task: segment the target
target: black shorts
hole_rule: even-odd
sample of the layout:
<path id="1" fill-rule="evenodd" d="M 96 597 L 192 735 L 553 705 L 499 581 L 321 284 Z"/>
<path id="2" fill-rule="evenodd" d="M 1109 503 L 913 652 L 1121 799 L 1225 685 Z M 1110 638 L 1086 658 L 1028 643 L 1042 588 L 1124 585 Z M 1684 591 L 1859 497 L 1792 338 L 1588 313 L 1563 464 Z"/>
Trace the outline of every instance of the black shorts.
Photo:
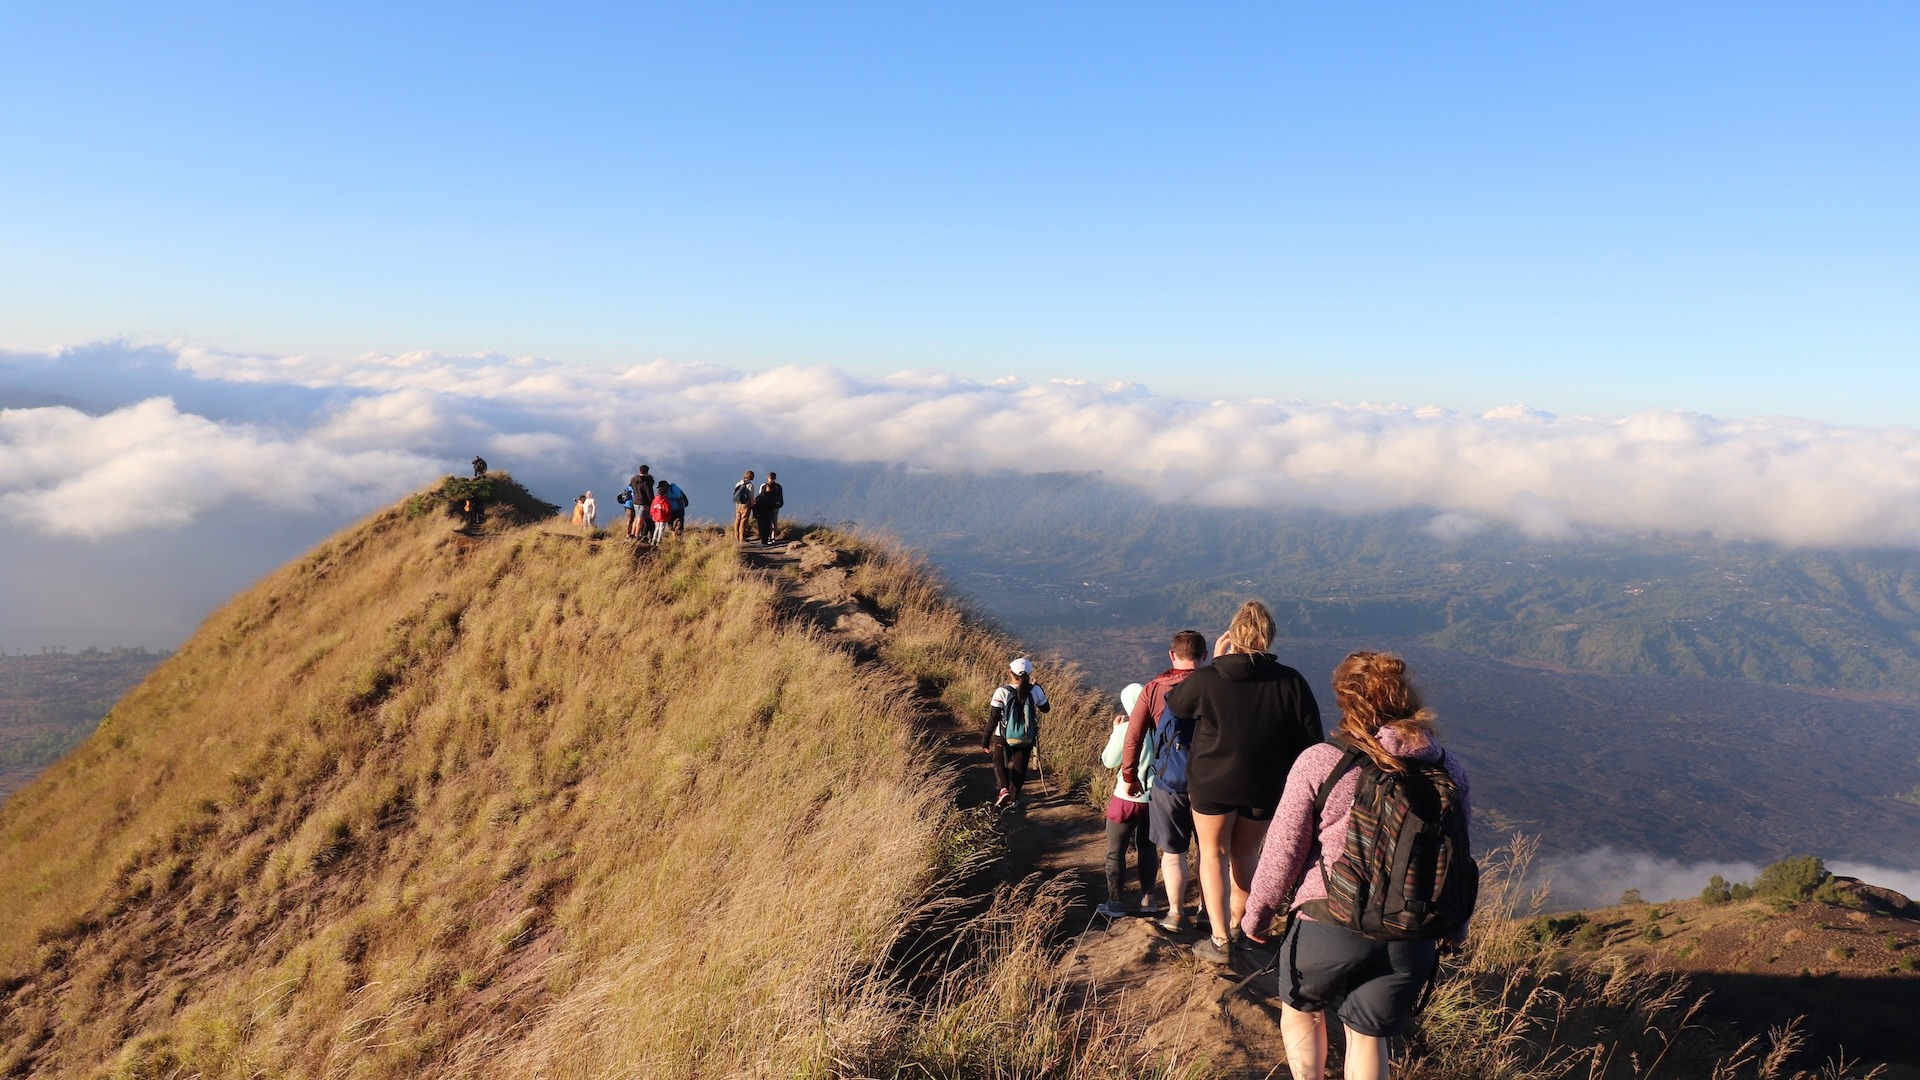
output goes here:
<path id="1" fill-rule="evenodd" d="M 1157 786 L 1151 790 L 1149 798 L 1149 838 L 1163 854 L 1181 855 L 1188 851 L 1194 835 L 1194 825 L 1188 794 L 1184 791 L 1176 792 Z"/>
<path id="2" fill-rule="evenodd" d="M 1277 996 L 1295 1009 L 1313 1013 L 1333 1008 L 1343 1025 L 1360 1034 L 1382 1038 L 1401 1034 L 1407 1026 L 1418 998 L 1438 961 L 1434 941 L 1375 941 L 1338 926 L 1316 922 L 1297 915 L 1278 952 Z"/>
<path id="3" fill-rule="evenodd" d="M 1235 814 L 1244 819 L 1254 821 L 1271 821 L 1278 805 L 1259 806 L 1233 805 L 1208 802 L 1195 799 L 1192 803 L 1192 813 L 1210 816 L 1223 816 L 1229 814 Z"/>

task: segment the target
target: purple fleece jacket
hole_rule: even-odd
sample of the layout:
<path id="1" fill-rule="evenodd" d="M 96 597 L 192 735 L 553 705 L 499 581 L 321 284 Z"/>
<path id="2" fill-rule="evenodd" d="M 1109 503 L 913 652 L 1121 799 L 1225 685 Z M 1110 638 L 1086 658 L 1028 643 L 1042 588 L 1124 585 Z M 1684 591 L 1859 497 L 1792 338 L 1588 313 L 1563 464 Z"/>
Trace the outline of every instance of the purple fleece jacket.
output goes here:
<path id="1" fill-rule="evenodd" d="M 1330 863 L 1344 849 L 1348 820 L 1357 788 L 1359 769 L 1350 770 L 1331 791 L 1315 836 L 1314 796 L 1346 752 L 1338 745 L 1324 742 L 1303 752 L 1290 770 L 1279 806 L 1267 833 L 1241 926 L 1248 935 L 1264 937 L 1270 922 L 1289 898 L 1288 890 L 1297 879 L 1301 884 L 1290 900 L 1292 908 L 1327 895 L 1317 862 L 1323 849 Z M 1441 747 L 1429 738 L 1403 739 L 1389 729 L 1380 731 L 1381 745 L 1395 758 L 1435 762 L 1441 757 Z M 1447 754 L 1445 767 L 1461 791 L 1463 812 L 1470 832 L 1472 817 L 1468 775 L 1458 756 Z"/>

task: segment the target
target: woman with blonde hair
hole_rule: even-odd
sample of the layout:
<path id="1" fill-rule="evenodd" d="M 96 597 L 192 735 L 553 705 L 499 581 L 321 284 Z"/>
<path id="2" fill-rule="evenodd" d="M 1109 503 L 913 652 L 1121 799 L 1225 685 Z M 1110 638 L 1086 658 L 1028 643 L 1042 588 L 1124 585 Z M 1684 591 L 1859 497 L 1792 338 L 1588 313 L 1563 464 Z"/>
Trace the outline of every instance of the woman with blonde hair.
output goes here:
<path id="1" fill-rule="evenodd" d="M 1405 1031 L 1421 991 L 1435 970 L 1437 950 L 1434 939 L 1376 940 L 1321 918 L 1330 908 L 1323 868 L 1339 858 L 1347 845 L 1349 821 L 1364 764 L 1401 776 L 1443 770 L 1457 792 L 1463 828 L 1471 826 L 1465 766 L 1441 748 L 1434 736 L 1434 713 L 1422 705 L 1401 658 L 1389 653 L 1362 651 L 1349 655 L 1333 672 L 1333 689 L 1342 718 L 1336 735 L 1343 745 L 1319 745 L 1302 754 L 1292 768 L 1250 892 L 1242 927 L 1250 938 L 1261 941 L 1275 915 L 1288 904 L 1296 916 L 1280 945 L 1279 989 L 1282 1002 L 1282 1034 L 1295 1080 L 1324 1080 L 1327 1049 L 1326 1011 L 1333 1008 L 1347 1031 L 1345 1076 L 1351 1080 L 1385 1080 L 1391 1037 Z M 1465 940 L 1465 917 L 1451 938 Z"/>
<path id="2" fill-rule="evenodd" d="M 1198 850 L 1198 868 L 1211 934 L 1193 947 L 1203 961 L 1228 965 L 1266 832 L 1280 798 L 1285 777 L 1299 754 L 1323 741 L 1320 711 L 1305 678 L 1267 652 L 1275 632 L 1272 616 L 1259 601 L 1248 601 L 1235 613 L 1213 663 L 1196 671 L 1168 693 L 1167 702 L 1175 717 L 1192 722 L 1187 778 Z"/>

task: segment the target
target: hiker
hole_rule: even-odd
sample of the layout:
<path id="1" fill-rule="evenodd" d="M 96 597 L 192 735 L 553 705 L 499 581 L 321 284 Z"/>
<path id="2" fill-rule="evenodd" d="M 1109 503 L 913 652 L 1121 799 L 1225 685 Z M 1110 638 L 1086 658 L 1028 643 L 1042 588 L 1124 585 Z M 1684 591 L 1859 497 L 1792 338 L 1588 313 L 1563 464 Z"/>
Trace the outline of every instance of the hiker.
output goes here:
<path id="1" fill-rule="evenodd" d="M 753 483 L 755 473 L 751 470 L 746 470 L 741 480 L 734 486 L 731 497 L 735 507 L 735 516 L 733 524 L 733 535 L 736 542 L 743 543 L 748 541 L 749 518 L 755 494 Z"/>
<path id="2" fill-rule="evenodd" d="M 679 485 L 662 480 L 657 487 L 666 489 L 670 507 L 669 526 L 676 534 L 684 536 L 686 510 L 690 501 Z"/>
<path id="3" fill-rule="evenodd" d="M 652 523 L 652 541 L 655 545 L 662 543 L 667 533 L 672 515 L 671 501 L 666 493 L 667 484 L 663 481 L 656 488 L 656 496 L 649 505 L 649 516 Z"/>
<path id="4" fill-rule="evenodd" d="M 1192 722 L 1187 778 L 1198 848 L 1198 869 L 1211 935 L 1195 943 L 1194 951 L 1203 961 L 1228 966 L 1263 841 L 1287 775 L 1300 753 L 1324 740 L 1319 709 L 1305 678 L 1266 651 L 1275 632 L 1271 615 L 1259 601 L 1248 601 L 1236 612 L 1211 665 L 1198 670 L 1167 694 L 1173 715 Z"/>
<path id="5" fill-rule="evenodd" d="M 1042 687 L 1032 681 L 1033 664 L 1022 656 L 1011 661 L 1008 666 L 1016 681 L 997 687 L 990 701 L 988 728 L 982 739 L 982 749 L 990 751 L 998 791 L 994 806 L 1001 807 L 1018 801 L 1039 732 L 1039 715 L 1050 711 L 1050 704 Z"/>
<path id="6" fill-rule="evenodd" d="M 645 541 L 650 539 L 652 531 L 650 513 L 650 505 L 655 495 L 655 482 L 650 473 L 650 466 L 642 463 L 630 481 L 630 489 L 634 492 L 633 505 L 637 519 L 633 524 L 633 533 L 636 540 Z"/>
<path id="7" fill-rule="evenodd" d="M 586 526 L 589 530 L 597 528 L 597 504 L 591 491 L 587 491 L 583 497 L 583 515 Z"/>
<path id="8" fill-rule="evenodd" d="M 1189 881 L 1187 857 L 1195 832 L 1187 784 L 1187 770 L 1191 725 L 1180 723 L 1166 706 L 1167 693 L 1197 670 L 1208 655 L 1205 637 L 1194 630 L 1183 630 L 1173 635 L 1168 652 L 1170 667 L 1149 681 L 1131 709 L 1121 757 L 1121 778 L 1130 794 L 1146 794 L 1149 798 L 1149 838 L 1160 853 L 1160 869 L 1168 903 L 1168 914 L 1154 925 L 1172 934 L 1186 930 L 1185 898 Z"/>
<path id="9" fill-rule="evenodd" d="M 473 478 L 483 478 L 489 466 L 483 457 L 477 455 L 472 459 L 471 464 L 473 471 Z"/>
<path id="10" fill-rule="evenodd" d="M 1422 705 L 1399 656 L 1363 650 L 1349 655 L 1333 672 L 1333 689 L 1341 717 L 1337 743 L 1307 748 L 1292 767 L 1254 879 L 1241 927 L 1251 940 L 1261 941 L 1275 915 L 1287 907 L 1294 917 L 1277 949 L 1281 1024 L 1291 1074 L 1300 1080 L 1323 1080 L 1327 1050 L 1326 1010 L 1334 1009 L 1346 1030 L 1346 1077 L 1356 1080 L 1386 1080 L 1390 1037 L 1404 1032 L 1437 968 L 1437 942 L 1464 943 L 1477 878 L 1470 857 L 1470 799 L 1467 769 L 1433 737 L 1434 713 Z M 1361 858 L 1349 830 L 1358 798 L 1391 789 L 1371 782 L 1392 774 L 1407 784 L 1405 822 L 1417 828 L 1416 814 L 1424 806 L 1461 861 L 1397 874 L 1429 888 L 1419 907 L 1393 895 L 1395 845 L 1377 845 Z M 1365 935 L 1345 925 L 1354 915 L 1329 899 L 1328 878 L 1345 897 L 1365 865 L 1369 881 L 1383 882 L 1381 913 L 1412 912 L 1392 928 Z M 1366 816 L 1388 820 L 1389 802 L 1375 796 L 1365 800 Z M 1451 786 L 1452 817 L 1443 810 Z"/>
<path id="11" fill-rule="evenodd" d="M 586 495 L 577 496 L 573 509 L 571 520 L 572 525 L 576 527 L 582 526 L 585 521 L 585 507 Z"/>
<path id="12" fill-rule="evenodd" d="M 1119 918 L 1129 914 L 1122 900 L 1126 853 L 1129 846 L 1135 847 L 1137 875 L 1142 889 L 1141 908 L 1150 912 L 1154 907 L 1155 866 L 1159 855 L 1149 835 L 1149 791 L 1130 791 L 1124 774 L 1116 774 L 1114 789 L 1106 808 L 1106 851 L 1105 866 L 1107 898 L 1097 909 L 1097 913 L 1109 918 Z M 1120 697 L 1121 711 L 1113 717 L 1112 731 L 1100 758 L 1104 767 L 1117 769 L 1120 765 L 1131 713 L 1145 689 L 1140 683 L 1132 683 L 1122 690 Z M 1140 769 L 1151 769 L 1151 754 L 1138 758 Z"/>
<path id="13" fill-rule="evenodd" d="M 779 512 L 784 503 L 783 490 L 777 482 L 777 474 L 769 470 L 766 481 L 753 501 L 753 512 L 756 519 L 761 545 L 766 546 L 775 543 L 775 529 Z"/>

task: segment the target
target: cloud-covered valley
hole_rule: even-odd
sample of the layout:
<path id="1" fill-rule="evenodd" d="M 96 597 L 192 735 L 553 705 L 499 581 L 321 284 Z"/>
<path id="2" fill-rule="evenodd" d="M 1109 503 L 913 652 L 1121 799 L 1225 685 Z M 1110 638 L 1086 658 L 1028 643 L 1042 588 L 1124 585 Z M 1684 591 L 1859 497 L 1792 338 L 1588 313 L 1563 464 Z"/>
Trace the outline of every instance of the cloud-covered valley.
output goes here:
<path id="1" fill-rule="evenodd" d="M 1514 406 L 1475 416 L 1439 408 L 1265 401 L 1199 403 L 1125 384 L 965 380 L 933 371 L 864 379 L 823 365 L 748 372 L 658 360 L 617 369 L 495 356 L 369 356 L 348 360 L 238 355 L 198 348 L 101 343 L 53 352 L 0 351 L 0 513 L 11 526 L 48 534 L 105 538 L 133 528 L 134 516 L 114 511 L 136 492 L 148 525 L 175 526 L 239 500 L 272 506 L 321 499 L 343 512 L 370 507 L 456 467 L 476 451 L 508 470 L 619 474 L 637 460 L 734 450 L 843 461 L 885 461 L 935 469 L 1099 472 L 1160 499 L 1220 506 L 1308 506 L 1348 511 L 1426 508 L 1443 537 L 1502 522 L 1548 538 L 1579 528 L 1696 533 L 1806 545 L 1920 547 L 1920 431 L 1907 427 L 1861 428 L 1791 418 L 1727 419 L 1654 407 L 1627 417 L 1562 417 Z"/>

